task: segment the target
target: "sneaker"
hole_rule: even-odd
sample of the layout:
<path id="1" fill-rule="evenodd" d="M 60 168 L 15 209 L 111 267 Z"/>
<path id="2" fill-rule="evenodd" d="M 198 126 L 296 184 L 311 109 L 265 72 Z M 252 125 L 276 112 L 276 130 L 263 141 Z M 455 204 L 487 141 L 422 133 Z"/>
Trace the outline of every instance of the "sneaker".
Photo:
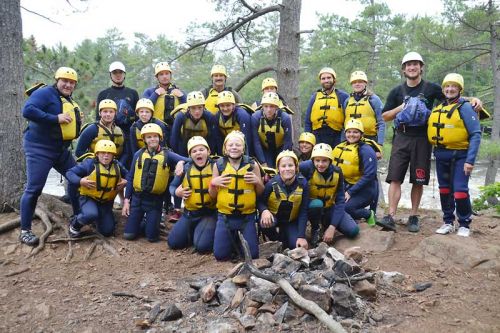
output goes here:
<path id="1" fill-rule="evenodd" d="M 77 238 L 81 237 L 81 232 L 75 228 L 71 225 L 70 225 L 68 229 L 68 233 L 71 239 L 72 238 Z"/>
<path id="2" fill-rule="evenodd" d="M 366 221 L 369 226 L 372 227 L 376 225 L 376 218 L 375 214 L 373 210 L 371 210 L 370 213 L 371 213 L 369 218 Z"/>
<path id="3" fill-rule="evenodd" d="M 22 230 L 19 236 L 19 238 L 20 242 L 25 244 L 29 246 L 34 246 L 38 245 L 39 241 L 39 238 L 30 230 Z"/>
<path id="4" fill-rule="evenodd" d="M 454 232 L 454 228 L 453 224 L 444 223 L 439 229 L 438 228 L 435 232 L 438 234 L 444 235 L 447 234 Z"/>
<path id="5" fill-rule="evenodd" d="M 418 232 L 420 229 L 418 216 L 414 215 L 410 215 L 412 216 L 409 216 L 407 226 L 409 232 Z"/>
<path id="6" fill-rule="evenodd" d="M 470 229 L 465 227 L 459 227 L 457 234 L 458 236 L 465 237 L 469 237 L 470 235 Z"/>
<path id="7" fill-rule="evenodd" d="M 180 209 L 176 209 L 170 214 L 169 218 L 169 222 L 175 223 L 176 222 L 181 218 L 182 214 Z"/>
<path id="8" fill-rule="evenodd" d="M 396 226 L 393 217 L 390 215 L 385 215 L 381 221 L 375 221 L 376 224 L 384 228 L 381 230 L 388 231 L 396 231 Z"/>

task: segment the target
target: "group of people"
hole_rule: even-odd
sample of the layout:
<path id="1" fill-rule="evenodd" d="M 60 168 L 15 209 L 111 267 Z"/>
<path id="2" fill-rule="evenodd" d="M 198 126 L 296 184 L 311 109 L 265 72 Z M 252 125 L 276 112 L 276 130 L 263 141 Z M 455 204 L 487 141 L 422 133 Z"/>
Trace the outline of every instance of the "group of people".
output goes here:
<path id="1" fill-rule="evenodd" d="M 23 141 L 27 167 L 27 185 L 21 201 L 21 242 L 34 246 L 39 240 L 30 227 L 37 201 L 52 167 L 67 178 L 69 196 L 74 212 L 68 227 L 70 237 L 81 237 L 83 225 L 95 224 L 98 232 L 105 236 L 114 235 L 116 223 L 113 216 L 113 204 L 116 196 L 121 196 L 122 215 L 127 217 L 123 237 L 132 241 L 143 234 L 150 242 L 158 241 L 163 211 L 170 211 L 169 218 L 175 223 L 167 238 L 168 247 L 177 249 L 193 246 L 199 252 L 213 252 L 216 260 L 227 260 L 241 253 L 238 231 L 247 239 L 252 257 L 257 258 L 259 235 L 271 240 L 280 240 L 288 248 L 315 246 L 320 240 L 331 242 L 336 231 L 350 238 L 357 237 L 361 220 L 372 226 L 378 224 L 385 230 L 395 230 L 394 218 L 401 194 L 401 185 L 409 165 L 410 172 L 412 212 L 408 222 L 408 231 L 419 232 L 418 209 L 424 185 L 428 184 L 432 146 L 435 154 L 444 224 L 435 232 L 445 234 L 454 231 L 455 213 L 459 224 L 458 236 L 469 236 L 472 210 L 468 193 L 468 179 L 473 168 L 481 137 L 478 117 L 469 100 L 461 95 L 464 87 L 463 77 L 455 73 L 447 74 L 441 86 L 422 80 L 424 61 L 417 52 L 408 52 L 401 63 L 406 81 L 391 91 L 385 104 L 369 89 L 366 72 L 354 71 L 350 77 L 352 92 L 348 93 L 335 87 L 337 76 L 333 68 L 325 67 L 317 75 L 322 87 L 312 94 L 304 119 L 305 131 L 301 133 L 295 148 L 292 141 L 291 111 L 278 91 L 276 79 L 267 78 L 262 81 L 262 99 L 249 106 L 241 103 L 243 99 L 225 83 L 228 76 L 224 65 L 214 65 L 211 71 L 212 85 L 202 90 L 185 93 L 172 82 L 172 68 L 162 61 L 155 66 L 156 85 L 145 90 L 141 99 L 136 91 L 125 86 L 126 69 L 122 62 L 113 62 L 109 67 L 112 86 L 98 93 L 95 122 L 82 127 L 82 114 L 72 95 L 78 81 L 75 69 L 62 67 L 55 72 L 55 84 L 31 89 L 22 114 L 29 121 Z M 395 132 L 386 181 L 390 183 L 388 214 L 379 222 L 375 216 L 378 198 L 377 162 L 381 157 L 385 134 L 385 121 L 395 120 Z M 77 137 L 76 160 L 69 148 Z M 482 105 L 478 99 L 472 99 L 473 105 Z M 424 123 L 415 123 L 422 113 Z M 311 234 L 305 236 L 308 223 Z"/>

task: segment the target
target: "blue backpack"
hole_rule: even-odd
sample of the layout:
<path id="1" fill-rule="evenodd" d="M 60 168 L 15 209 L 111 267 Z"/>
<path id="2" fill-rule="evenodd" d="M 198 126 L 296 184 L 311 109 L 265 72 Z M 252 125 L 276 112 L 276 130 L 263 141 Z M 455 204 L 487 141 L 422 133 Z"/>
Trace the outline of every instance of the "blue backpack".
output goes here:
<path id="1" fill-rule="evenodd" d="M 403 110 L 397 114 L 394 123 L 395 128 L 406 127 L 411 127 L 426 126 L 429 117 L 432 111 L 428 109 L 425 102 L 426 100 L 422 91 L 419 93 L 417 97 L 411 97 L 406 94 L 406 90 L 403 83 L 402 88 L 404 97 L 404 101 Z M 425 90 L 426 82 L 425 80 L 421 90 L 421 91 Z"/>

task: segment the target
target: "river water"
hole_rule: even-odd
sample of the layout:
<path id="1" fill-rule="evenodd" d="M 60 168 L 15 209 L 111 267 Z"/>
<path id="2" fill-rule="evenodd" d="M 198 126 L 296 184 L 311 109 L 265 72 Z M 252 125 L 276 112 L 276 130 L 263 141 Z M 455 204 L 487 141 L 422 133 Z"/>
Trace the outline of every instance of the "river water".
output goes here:
<path id="1" fill-rule="evenodd" d="M 431 178 L 428 186 L 424 186 L 424 191 L 421 204 L 421 208 L 432 209 L 440 209 L 439 191 L 437 177 L 436 175 L 433 161 L 432 165 Z M 471 198 L 476 198 L 479 194 L 479 186 L 484 185 L 484 178 L 486 171 L 486 165 L 481 163 L 477 163 L 472 174 L 469 184 Z M 46 193 L 60 196 L 64 194 L 64 188 L 59 174 L 53 168 L 49 174 L 47 182 L 43 190 L 44 193 Z M 402 186 L 402 195 L 399 207 L 411 208 L 410 196 L 411 186 L 408 182 L 408 174 Z M 386 200 L 389 186 L 385 181 L 386 168 L 381 166 L 379 168 L 379 176 L 382 181 L 383 192 Z"/>

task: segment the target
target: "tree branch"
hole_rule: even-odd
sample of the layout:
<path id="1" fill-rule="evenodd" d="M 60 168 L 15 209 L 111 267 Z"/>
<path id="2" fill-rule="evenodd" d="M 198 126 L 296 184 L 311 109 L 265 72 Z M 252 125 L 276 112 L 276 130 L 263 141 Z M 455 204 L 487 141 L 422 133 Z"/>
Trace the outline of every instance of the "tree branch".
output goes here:
<path id="1" fill-rule="evenodd" d="M 239 83 L 233 88 L 238 92 L 249 82 L 254 78 L 260 75 L 261 74 L 271 71 L 277 71 L 275 67 L 273 66 L 268 66 L 256 70 L 248 74 L 248 75 L 241 79 Z"/>
<path id="2" fill-rule="evenodd" d="M 61 25 L 61 23 L 54 21 L 48 17 L 45 16 L 36 12 L 30 10 L 21 5 L 20 8 L 21 8 L 26 11 L 30 13 L 41 17 L 55 24 Z"/>
<path id="3" fill-rule="evenodd" d="M 240 0 L 240 3 L 245 7 L 251 11 L 251 12 L 256 13 L 258 12 L 258 10 L 250 5 L 244 0 Z"/>
<path id="4" fill-rule="evenodd" d="M 297 36 L 300 36 L 300 34 L 313 33 L 316 31 L 313 29 L 309 29 L 311 30 L 299 30 L 301 31 L 297 32 Z"/>

